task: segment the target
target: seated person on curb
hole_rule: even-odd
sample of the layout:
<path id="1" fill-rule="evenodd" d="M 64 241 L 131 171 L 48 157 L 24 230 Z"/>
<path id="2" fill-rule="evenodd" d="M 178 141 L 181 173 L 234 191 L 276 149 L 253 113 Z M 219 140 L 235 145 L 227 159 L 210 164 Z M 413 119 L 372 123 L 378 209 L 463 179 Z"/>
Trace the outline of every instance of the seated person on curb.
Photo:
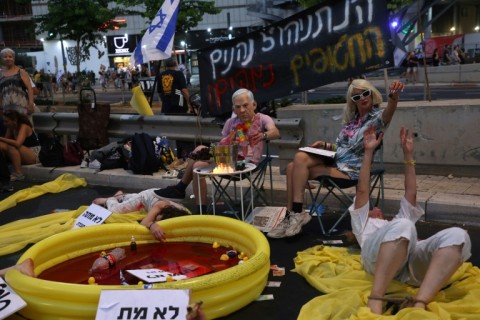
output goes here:
<path id="1" fill-rule="evenodd" d="M 236 116 L 227 120 L 222 131 L 222 136 L 225 138 L 232 136 L 234 141 L 240 142 L 242 137 L 248 137 L 248 154 L 244 154 L 241 145 L 239 148 L 239 155 L 249 158 L 254 164 L 259 162 L 263 152 L 263 141 L 278 139 L 280 135 L 279 131 L 276 127 L 274 122 L 269 116 L 259 113 L 255 113 L 256 105 L 252 91 L 245 89 L 239 89 L 232 95 L 233 111 Z M 196 204 L 199 205 L 199 197 L 201 197 L 202 206 L 207 203 L 206 194 L 206 182 L 202 178 L 200 182 L 201 193 L 199 194 L 197 176 L 193 174 L 193 169 L 206 166 L 210 163 L 201 160 L 195 161 L 188 158 L 188 165 L 180 182 L 177 185 L 158 190 L 158 194 L 166 198 L 183 199 L 185 196 L 185 191 L 188 185 L 194 180 L 193 186 Z M 193 153 L 198 153 L 206 146 L 198 146 Z M 206 206 L 201 210 L 206 213 Z"/>
<path id="2" fill-rule="evenodd" d="M 40 146 L 37 136 L 27 115 L 22 114 L 15 110 L 8 110 L 3 113 L 3 119 L 6 129 L 7 127 L 5 137 L 0 137 L 0 151 L 5 153 L 12 163 L 13 171 L 10 176 L 10 181 L 22 180 L 26 177 L 21 173 L 21 165 L 28 165 L 38 163 L 38 155 L 40 151 Z"/>
<path id="3" fill-rule="evenodd" d="M 383 301 L 396 302 L 384 296 L 393 279 L 419 288 L 414 297 L 405 300 L 403 307 L 415 307 L 425 309 L 437 293 L 447 282 L 454 273 L 471 255 L 471 241 L 466 231 L 457 227 L 445 229 L 424 240 L 417 240 L 417 234 L 415 226 L 416 221 L 424 214 L 424 210 L 418 206 L 416 201 L 417 191 L 416 184 L 415 163 L 413 159 L 414 143 L 413 138 L 407 129 L 402 128 L 400 132 L 400 138 L 404 156 L 405 168 L 405 194 L 400 203 L 400 209 L 397 215 L 390 221 L 385 220 L 380 209 L 376 208 L 369 212 L 369 193 L 371 164 L 374 152 L 382 140 L 383 133 L 377 139 L 375 131 L 372 127 L 363 133 L 365 153 L 360 171 L 356 194 L 354 201 L 350 208 L 352 230 L 361 248 L 362 263 L 366 271 L 373 276 L 373 284 L 367 305 L 374 314 L 383 314 Z"/>
<path id="4" fill-rule="evenodd" d="M 157 221 L 175 217 L 188 215 L 189 211 L 181 205 L 160 196 L 158 194 L 159 189 L 149 189 L 141 191 L 140 193 L 131 193 L 125 194 L 121 191 L 118 191 L 114 196 L 107 198 L 96 198 L 92 203 L 106 207 L 110 211 L 117 213 L 127 213 L 137 211 L 143 208 L 147 211 L 147 215 L 142 219 L 141 224 L 149 229 L 152 234 L 157 240 L 161 241 L 165 240 L 166 236 L 165 233 L 159 225 L 155 223 Z"/>
<path id="5" fill-rule="evenodd" d="M 371 83 L 363 79 L 354 79 L 348 88 L 346 97 L 347 101 L 343 115 L 343 126 L 336 140 L 336 154 L 333 162 L 326 162 L 324 157 L 301 151 L 296 153 L 293 160 L 287 167 L 287 214 L 282 222 L 269 232 L 267 236 L 273 238 L 291 237 L 301 232 L 302 226 L 309 222 L 311 218 L 309 214 L 303 211 L 303 202 L 306 185 L 309 179 L 314 179 L 322 175 L 327 175 L 332 177 L 348 179 L 357 179 L 363 156 L 363 133 L 370 125 L 374 125 L 378 132 L 385 131 L 396 110 L 399 94 L 404 88 L 404 84 L 396 80 L 392 82 L 389 89 L 388 103 L 386 109 L 379 109 L 382 102 L 382 95 Z M 316 141 L 309 147 L 320 148 L 326 148 L 327 142 L 323 141 Z"/>

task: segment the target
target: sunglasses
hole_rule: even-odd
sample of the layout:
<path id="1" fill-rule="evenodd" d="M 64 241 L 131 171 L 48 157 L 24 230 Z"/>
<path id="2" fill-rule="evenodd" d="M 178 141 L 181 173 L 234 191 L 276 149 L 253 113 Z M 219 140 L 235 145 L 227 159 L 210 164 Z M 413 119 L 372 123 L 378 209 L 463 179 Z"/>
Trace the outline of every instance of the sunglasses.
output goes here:
<path id="1" fill-rule="evenodd" d="M 370 96 L 371 94 L 371 90 L 369 89 L 364 91 L 360 94 L 351 96 L 351 100 L 354 102 L 355 102 L 359 101 L 363 96 L 365 98 Z"/>

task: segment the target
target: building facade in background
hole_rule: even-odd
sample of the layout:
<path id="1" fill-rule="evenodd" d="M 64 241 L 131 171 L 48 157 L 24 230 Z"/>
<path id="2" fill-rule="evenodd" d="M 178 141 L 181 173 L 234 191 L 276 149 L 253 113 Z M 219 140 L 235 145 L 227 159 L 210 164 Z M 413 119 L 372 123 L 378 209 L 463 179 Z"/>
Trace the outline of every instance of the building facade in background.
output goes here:
<path id="1" fill-rule="evenodd" d="M 219 42 L 240 37 L 250 32 L 288 17 L 302 9 L 295 0 L 278 0 L 274 1 L 260 0 L 215 0 L 216 7 L 222 9 L 221 13 L 214 15 L 205 14 L 203 21 L 194 29 L 184 34 L 176 34 L 174 47 L 179 57 L 180 62 L 191 68 L 192 74 L 198 74 L 198 67 L 195 56 L 195 51 L 200 48 L 212 46 Z M 61 39 L 45 40 L 47 35 L 35 35 L 32 17 L 46 13 L 48 0 L 32 0 L 29 5 L 19 5 L 13 0 L 0 0 L 0 46 L 9 47 L 18 52 L 23 52 L 33 58 L 33 68 L 37 70 L 43 69 L 55 73 L 63 69 L 62 61 L 66 61 L 66 69 L 70 72 L 76 72 L 73 50 L 75 44 L 67 39 L 63 41 L 63 53 Z M 129 65 L 131 55 L 141 37 L 142 31 L 148 27 L 148 23 L 140 15 L 129 15 L 116 18 L 126 22 L 127 26 L 118 30 L 111 30 L 105 35 L 106 45 L 100 49 L 106 53 L 99 57 L 97 50 L 92 49 L 89 61 L 81 62 L 81 69 L 87 71 L 92 70 L 96 72 L 102 64 L 110 68 L 124 67 Z M 480 5 L 477 0 L 459 0 L 457 4 L 443 15 L 439 21 L 434 23 L 429 31 L 431 34 L 458 33 L 473 32 L 475 27 L 480 24 Z M 440 6 L 433 10 L 442 10 Z"/>

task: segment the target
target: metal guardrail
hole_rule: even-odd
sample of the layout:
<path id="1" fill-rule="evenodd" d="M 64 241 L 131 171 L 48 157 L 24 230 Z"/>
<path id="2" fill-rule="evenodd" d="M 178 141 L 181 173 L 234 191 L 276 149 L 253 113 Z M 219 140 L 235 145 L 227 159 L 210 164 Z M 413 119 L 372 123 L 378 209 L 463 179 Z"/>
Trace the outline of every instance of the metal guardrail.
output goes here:
<path id="1" fill-rule="evenodd" d="M 214 118 L 202 118 L 192 115 L 191 116 L 185 115 L 180 116 L 166 115 L 145 116 L 121 114 L 111 114 L 108 129 L 108 134 L 111 139 L 131 137 L 135 132 L 145 132 L 152 136 L 166 136 L 170 139 L 175 140 L 192 141 L 198 144 L 220 141 L 221 136 L 221 130 L 224 124 L 219 122 Z M 78 124 L 78 113 L 33 113 L 33 120 L 36 131 L 40 133 L 49 133 L 54 132 L 60 135 L 67 135 L 73 138 L 77 135 L 79 129 Z M 287 119 L 273 119 L 281 134 L 281 138 L 270 142 L 279 148 L 279 159 L 291 159 L 291 155 L 302 145 L 304 134 L 301 118 L 291 118 Z"/>

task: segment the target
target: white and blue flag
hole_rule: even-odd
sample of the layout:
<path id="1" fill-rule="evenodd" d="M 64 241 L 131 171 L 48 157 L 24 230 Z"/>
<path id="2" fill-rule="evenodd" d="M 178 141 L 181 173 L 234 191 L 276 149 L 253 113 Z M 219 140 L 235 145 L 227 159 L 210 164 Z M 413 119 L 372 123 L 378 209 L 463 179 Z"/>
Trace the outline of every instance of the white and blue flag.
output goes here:
<path id="1" fill-rule="evenodd" d="M 171 57 L 172 50 L 179 7 L 180 0 L 165 0 L 163 4 L 145 33 L 142 39 L 138 44 L 134 52 L 131 57 L 131 64 L 136 65 L 146 63 L 151 60 L 163 60 Z"/>

